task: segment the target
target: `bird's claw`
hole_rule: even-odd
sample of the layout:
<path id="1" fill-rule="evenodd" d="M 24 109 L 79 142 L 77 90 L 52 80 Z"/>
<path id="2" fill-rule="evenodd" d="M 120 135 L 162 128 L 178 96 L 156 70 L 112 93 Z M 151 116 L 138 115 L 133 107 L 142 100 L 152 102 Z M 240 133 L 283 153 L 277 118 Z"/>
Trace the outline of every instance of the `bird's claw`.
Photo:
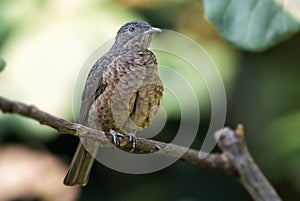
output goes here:
<path id="1" fill-rule="evenodd" d="M 112 134 L 114 144 L 118 146 L 120 145 L 119 137 L 125 138 L 124 137 L 124 135 L 119 133 L 112 129 L 111 128 L 109 132 L 110 134 L 111 136 Z M 130 133 L 128 133 L 129 142 L 132 143 L 132 149 L 129 151 L 132 152 L 135 150 L 137 143 L 136 136 L 134 134 Z"/>
<path id="2" fill-rule="evenodd" d="M 112 129 L 110 129 L 109 133 L 112 135 L 114 144 L 118 146 L 120 145 L 120 142 L 118 138 L 120 137 L 124 137 L 124 135 L 117 132 Z"/>
<path id="3" fill-rule="evenodd" d="M 128 133 L 129 140 L 132 144 L 132 149 L 129 151 L 132 152 L 135 150 L 137 143 L 136 136 L 134 134 L 130 133 Z"/>

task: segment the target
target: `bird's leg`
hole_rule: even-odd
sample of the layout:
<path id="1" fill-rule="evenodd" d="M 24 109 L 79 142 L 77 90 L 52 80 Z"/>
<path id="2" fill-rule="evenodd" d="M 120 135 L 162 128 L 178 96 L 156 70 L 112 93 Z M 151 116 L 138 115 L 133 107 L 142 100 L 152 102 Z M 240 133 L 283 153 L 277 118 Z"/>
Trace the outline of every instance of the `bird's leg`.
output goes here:
<path id="1" fill-rule="evenodd" d="M 117 138 L 122 137 L 124 137 L 124 135 L 117 132 L 112 129 L 110 129 L 109 133 L 112 135 L 114 144 L 116 145 L 120 145 L 119 139 Z"/>
<path id="2" fill-rule="evenodd" d="M 132 149 L 129 151 L 132 152 L 135 150 L 137 142 L 136 137 L 133 133 L 128 133 L 129 140 L 132 144 Z"/>

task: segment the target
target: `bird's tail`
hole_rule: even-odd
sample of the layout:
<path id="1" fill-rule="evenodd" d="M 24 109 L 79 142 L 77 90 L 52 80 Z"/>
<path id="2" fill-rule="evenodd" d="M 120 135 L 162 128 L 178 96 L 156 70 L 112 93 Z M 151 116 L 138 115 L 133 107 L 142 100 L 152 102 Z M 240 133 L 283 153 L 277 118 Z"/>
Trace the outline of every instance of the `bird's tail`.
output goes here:
<path id="1" fill-rule="evenodd" d="M 64 184 L 68 186 L 72 186 L 77 185 L 85 186 L 87 184 L 94 160 L 94 158 L 85 148 L 84 146 L 80 141 L 72 161 L 68 172 L 64 180 Z M 93 152 L 92 154 L 96 153 L 98 149 L 98 146 L 92 148 Z"/>

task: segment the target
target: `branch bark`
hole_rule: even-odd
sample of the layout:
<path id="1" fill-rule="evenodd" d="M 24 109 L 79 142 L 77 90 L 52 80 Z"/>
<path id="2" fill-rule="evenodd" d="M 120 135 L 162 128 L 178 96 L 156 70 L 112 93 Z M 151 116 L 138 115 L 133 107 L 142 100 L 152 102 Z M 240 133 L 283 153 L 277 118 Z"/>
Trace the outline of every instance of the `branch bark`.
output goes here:
<path id="1" fill-rule="evenodd" d="M 260 201 L 279 201 L 281 200 L 274 189 L 259 169 L 252 158 L 247 148 L 245 141 L 243 128 L 240 124 L 235 131 L 228 128 L 225 128 L 215 133 L 217 139 L 219 139 L 218 145 L 222 151 L 222 153 L 206 153 L 173 144 L 156 141 L 137 137 L 137 146 L 135 150 L 142 153 L 151 153 L 156 152 L 163 155 L 171 157 L 178 157 L 182 160 L 193 165 L 223 172 L 236 177 L 254 199 Z M 10 100 L 0 96 L 0 110 L 4 113 L 14 113 L 36 120 L 42 124 L 47 125 L 55 129 L 62 134 L 69 134 L 85 138 L 90 138 L 98 141 L 101 147 L 102 146 L 110 147 L 115 145 L 111 144 L 113 140 L 111 136 L 104 132 L 87 127 L 80 124 L 70 122 L 47 113 L 40 110 L 36 107 L 32 105 L 27 105 L 23 103 Z M 120 139 L 121 144 L 120 148 L 130 150 L 131 146 L 130 139 L 126 136 Z M 206 158 L 199 158 L 205 154 Z"/>

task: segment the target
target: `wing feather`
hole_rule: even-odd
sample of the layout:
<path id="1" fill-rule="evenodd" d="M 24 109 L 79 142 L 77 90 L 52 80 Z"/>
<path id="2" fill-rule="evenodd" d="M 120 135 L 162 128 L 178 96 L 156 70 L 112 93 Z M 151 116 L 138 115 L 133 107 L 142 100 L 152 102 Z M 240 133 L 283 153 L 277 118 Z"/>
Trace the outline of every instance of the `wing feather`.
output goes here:
<path id="1" fill-rule="evenodd" d="M 82 102 L 80 111 L 79 122 L 80 123 L 84 125 L 87 125 L 89 112 L 91 106 L 98 96 L 103 92 L 105 88 L 105 84 L 103 82 L 103 73 L 107 68 L 113 60 L 113 55 L 109 54 L 105 54 L 99 59 L 97 61 L 93 66 L 88 75 L 85 87 L 84 88 L 82 96 Z"/>

